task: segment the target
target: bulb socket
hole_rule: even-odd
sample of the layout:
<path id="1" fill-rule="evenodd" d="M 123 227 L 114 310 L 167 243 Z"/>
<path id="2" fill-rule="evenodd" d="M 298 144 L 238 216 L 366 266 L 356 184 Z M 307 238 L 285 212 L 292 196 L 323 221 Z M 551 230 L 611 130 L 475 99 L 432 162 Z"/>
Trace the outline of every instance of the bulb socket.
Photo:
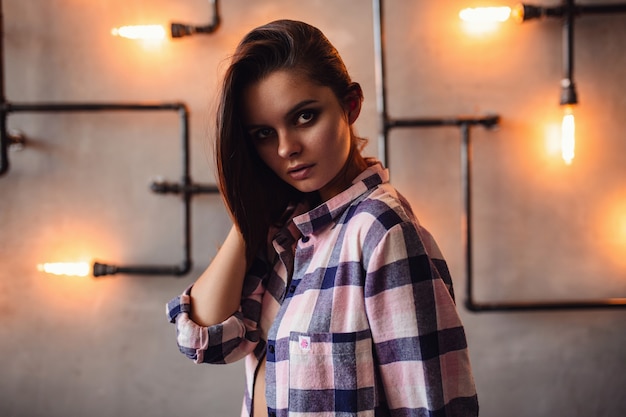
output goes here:
<path id="1" fill-rule="evenodd" d="M 561 82 L 561 88 L 560 105 L 572 105 L 578 103 L 577 95 L 575 85 L 570 79 L 565 78 Z"/>

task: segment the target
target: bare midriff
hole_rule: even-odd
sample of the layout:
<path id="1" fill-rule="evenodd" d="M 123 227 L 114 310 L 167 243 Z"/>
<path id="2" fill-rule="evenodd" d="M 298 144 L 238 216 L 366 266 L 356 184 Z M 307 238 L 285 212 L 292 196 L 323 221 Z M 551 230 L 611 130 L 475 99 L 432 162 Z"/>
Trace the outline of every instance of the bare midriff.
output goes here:
<path id="1" fill-rule="evenodd" d="M 254 385 L 253 402 L 253 417 L 268 417 L 267 409 L 267 405 L 265 395 L 265 383 L 266 363 L 266 359 L 264 356 L 259 366 Z"/>

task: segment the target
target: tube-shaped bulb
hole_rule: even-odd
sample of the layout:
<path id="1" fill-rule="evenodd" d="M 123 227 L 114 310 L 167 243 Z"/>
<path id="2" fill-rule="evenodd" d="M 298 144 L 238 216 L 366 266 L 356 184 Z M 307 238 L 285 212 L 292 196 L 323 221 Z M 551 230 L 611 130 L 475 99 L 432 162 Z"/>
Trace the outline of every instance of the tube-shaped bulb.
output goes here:
<path id="1" fill-rule="evenodd" d="M 165 28 L 161 25 L 139 25 L 135 26 L 124 26 L 112 29 L 111 34 L 115 36 L 119 36 L 124 38 L 138 40 L 163 40 L 166 36 Z"/>
<path id="2" fill-rule="evenodd" d="M 511 11 L 510 7 L 502 6 L 504 7 L 487 7 L 467 8 L 460 11 L 459 14 L 460 19 L 469 23 L 498 23 L 506 21 L 510 17 Z"/>
<path id="3" fill-rule="evenodd" d="M 76 276 L 84 277 L 89 275 L 91 269 L 89 263 L 85 262 L 79 262 L 75 263 L 67 262 L 58 262 L 56 263 L 48 263 L 38 264 L 37 267 L 39 271 L 55 275 Z"/>
<path id="4" fill-rule="evenodd" d="M 575 121 L 573 111 L 573 107 L 570 105 L 566 105 L 564 109 L 564 113 L 561 126 L 561 149 L 562 157 L 566 164 L 570 165 L 575 155 Z"/>

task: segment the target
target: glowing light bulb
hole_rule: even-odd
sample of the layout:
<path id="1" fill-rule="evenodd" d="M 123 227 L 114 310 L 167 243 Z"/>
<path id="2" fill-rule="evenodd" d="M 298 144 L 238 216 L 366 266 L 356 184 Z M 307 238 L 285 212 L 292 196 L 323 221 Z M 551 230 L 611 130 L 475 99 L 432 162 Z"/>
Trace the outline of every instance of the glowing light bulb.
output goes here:
<path id="1" fill-rule="evenodd" d="M 75 276 L 84 277 L 89 275 L 91 267 L 89 263 L 85 262 L 69 263 L 71 262 L 59 262 L 55 263 L 48 263 L 38 264 L 37 268 L 39 271 L 55 275 Z"/>
<path id="2" fill-rule="evenodd" d="M 512 20 L 518 23 L 520 23 L 524 21 L 525 15 L 525 9 L 523 4 L 520 3 L 513 7 L 511 11 L 511 16 Z"/>
<path id="3" fill-rule="evenodd" d="M 496 23 L 500 23 L 508 20 L 511 14 L 511 8 L 504 6 L 502 7 L 489 7 L 467 8 L 460 11 L 459 14 L 460 19 L 469 23 L 483 23 L 487 24 Z"/>
<path id="4" fill-rule="evenodd" d="M 163 40 L 166 36 L 165 28 L 161 25 L 138 25 L 136 26 L 124 26 L 117 28 L 113 28 L 111 32 L 113 35 L 135 40 Z"/>
<path id="5" fill-rule="evenodd" d="M 572 105 L 565 106 L 564 114 L 561 126 L 561 151 L 562 157 L 566 164 L 570 165 L 575 155 L 575 122 Z"/>

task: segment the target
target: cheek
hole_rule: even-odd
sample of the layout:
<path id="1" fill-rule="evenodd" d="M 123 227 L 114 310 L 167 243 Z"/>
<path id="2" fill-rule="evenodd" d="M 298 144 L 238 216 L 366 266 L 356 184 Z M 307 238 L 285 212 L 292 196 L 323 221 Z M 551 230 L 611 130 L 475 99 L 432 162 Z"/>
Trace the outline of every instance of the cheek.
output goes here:
<path id="1" fill-rule="evenodd" d="M 336 131 L 335 136 L 339 142 L 336 146 L 341 150 L 342 156 L 346 157 L 350 150 L 352 141 L 351 137 L 351 133 L 349 125 L 341 124 L 341 127 Z"/>
<path id="2" fill-rule="evenodd" d="M 348 124 L 340 118 L 330 120 L 324 125 L 319 133 L 326 146 L 331 146 L 336 150 L 350 147 L 350 129 Z"/>
<path id="3" fill-rule="evenodd" d="M 269 145 L 261 146 L 255 146 L 256 150 L 259 157 L 272 171 L 276 171 L 276 169 L 278 162 L 278 156 L 276 151 L 273 146 Z"/>

